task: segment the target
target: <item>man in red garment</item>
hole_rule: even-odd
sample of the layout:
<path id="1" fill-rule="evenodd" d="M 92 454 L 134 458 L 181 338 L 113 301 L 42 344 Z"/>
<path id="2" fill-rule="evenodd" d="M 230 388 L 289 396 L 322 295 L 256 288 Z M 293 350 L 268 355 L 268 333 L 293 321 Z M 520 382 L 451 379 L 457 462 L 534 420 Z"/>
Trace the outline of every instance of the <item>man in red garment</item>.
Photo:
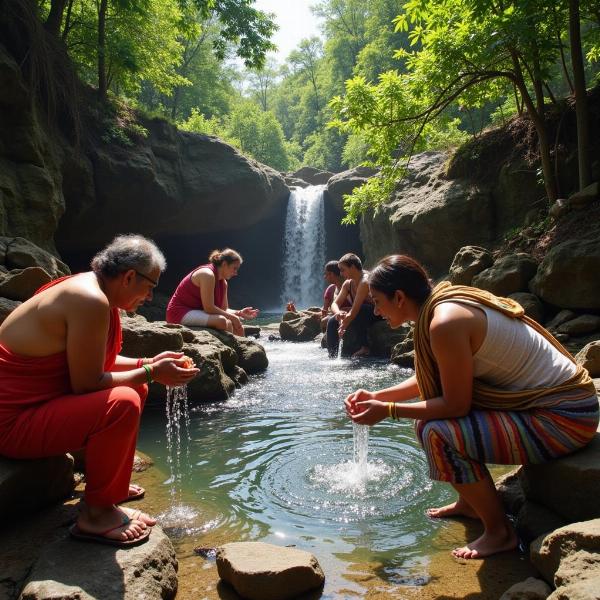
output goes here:
<path id="1" fill-rule="evenodd" d="M 91 271 L 53 281 L 13 311 L 0 326 L 0 454 L 14 458 L 37 458 L 85 448 L 86 480 L 85 501 L 72 534 L 83 539 L 125 545 L 139 543 L 147 538 L 156 521 L 146 514 L 116 505 L 127 498 L 141 411 L 147 394 L 147 384 L 153 380 L 170 386 L 184 385 L 198 373 L 197 368 L 186 368 L 182 353 L 164 352 L 150 359 L 135 359 L 119 356 L 121 337 L 119 310 L 134 311 L 146 300 L 150 300 L 166 263 L 163 255 L 153 242 L 137 235 L 121 235 L 93 258 Z"/>

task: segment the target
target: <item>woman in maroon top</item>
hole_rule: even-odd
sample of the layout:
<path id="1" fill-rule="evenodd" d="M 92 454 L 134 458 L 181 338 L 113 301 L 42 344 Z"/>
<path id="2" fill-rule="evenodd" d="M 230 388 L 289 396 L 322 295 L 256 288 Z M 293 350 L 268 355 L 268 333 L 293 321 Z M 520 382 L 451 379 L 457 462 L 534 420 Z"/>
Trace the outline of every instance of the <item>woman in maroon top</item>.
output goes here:
<path id="1" fill-rule="evenodd" d="M 228 280 L 237 275 L 242 261 L 241 255 L 233 249 L 227 248 L 222 250 L 214 250 L 209 257 L 209 263 L 196 268 L 185 276 L 178 286 L 170 300 L 167 309 L 166 320 L 170 323 L 177 323 L 188 326 L 199 326 L 225 330 L 240 336 L 244 336 L 242 320 L 255 318 L 259 311 L 251 307 L 246 307 L 240 310 L 229 309 L 227 293 Z"/>

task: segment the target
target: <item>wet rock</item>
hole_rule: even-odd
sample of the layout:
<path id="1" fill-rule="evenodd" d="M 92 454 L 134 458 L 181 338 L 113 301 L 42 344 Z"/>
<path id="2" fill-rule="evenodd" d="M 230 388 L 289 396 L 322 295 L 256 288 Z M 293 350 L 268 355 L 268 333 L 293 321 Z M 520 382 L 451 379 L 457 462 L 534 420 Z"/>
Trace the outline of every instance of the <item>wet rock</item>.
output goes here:
<path id="1" fill-rule="evenodd" d="M 552 590 L 547 583 L 540 579 L 529 577 L 529 578 L 510 587 L 500 598 L 500 600 L 546 600 Z"/>
<path id="2" fill-rule="evenodd" d="M 318 588 L 323 585 L 325 577 L 317 559 L 310 553 L 299 549 L 277 546 L 260 542 L 240 542 L 226 544 L 217 549 L 217 567 L 219 576 L 233 587 L 240 596 L 253 600 L 283 600 L 295 598 L 310 590 Z"/>
<path id="3" fill-rule="evenodd" d="M 594 311 L 600 309 L 600 279 L 597 275 L 600 271 L 600 239 L 582 239 L 577 238 L 568 240 L 553 247 L 544 258 L 538 268 L 537 274 L 530 283 L 530 290 L 545 302 L 558 307 L 574 309 L 590 310 Z"/>
<path id="4" fill-rule="evenodd" d="M 544 578 L 548 582 L 558 587 L 575 583 L 579 581 L 595 579 L 600 576 L 600 519 L 573 523 L 560 528 L 547 535 L 538 537 L 531 545 L 530 550 L 531 562 Z"/>
<path id="5" fill-rule="evenodd" d="M 237 365 L 249 374 L 254 374 L 262 372 L 268 367 L 268 359 L 263 346 L 252 340 L 237 336 L 229 332 L 205 328 L 190 328 L 193 330 L 208 332 L 234 351 L 237 355 Z"/>
<path id="6" fill-rule="evenodd" d="M 579 316 L 560 325 L 557 329 L 557 333 L 564 333 L 570 336 L 577 336 L 599 331 L 600 329 L 600 316 L 585 314 Z"/>
<path id="7" fill-rule="evenodd" d="M 539 323 L 542 324 L 544 319 L 544 308 L 542 302 L 533 294 L 525 292 L 515 292 L 517 293 L 510 294 L 509 297 L 519 303 L 523 307 L 525 314 Z"/>
<path id="8" fill-rule="evenodd" d="M 4 275 L 0 279 L 0 296 L 15 301 L 24 301 L 30 298 L 39 288 L 52 280 L 49 274 L 43 269 L 39 267 L 29 267 L 24 269 L 15 269 Z"/>
<path id="9" fill-rule="evenodd" d="M 127 549 L 119 549 L 109 546 L 77 542 L 66 538 L 48 545 L 42 552 L 28 578 L 19 600 L 75 599 L 90 600 L 109 598 L 128 600 L 166 600 L 174 598 L 177 590 L 177 562 L 174 549 L 169 539 L 157 524 L 153 529 L 147 542 Z"/>
<path id="10" fill-rule="evenodd" d="M 30 267 L 39 267 L 45 270 L 52 279 L 71 274 L 68 266 L 55 256 L 26 239 L 21 237 L 4 237 L 0 236 L 0 262 L 6 266 L 8 270 L 19 269 L 24 269 Z"/>
<path id="11" fill-rule="evenodd" d="M 586 368 L 592 377 L 600 377 L 600 340 L 588 343 L 576 356 L 576 362 Z"/>
<path id="12" fill-rule="evenodd" d="M 496 295 L 505 297 L 516 292 L 522 292 L 528 290 L 528 283 L 535 274 L 537 270 L 537 261 L 531 256 L 525 253 L 517 253 L 517 254 L 505 256 L 495 261 L 493 265 L 475 276 L 472 281 L 472 285 L 491 292 Z"/>
<path id="13" fill-rule="evenodd" d="M 0 457 L 0 514 L 7 515 L 18 513 L 27 513 L 35 511 L 50 505 L 71 495 L 75 486 L 73 471 L 73 458 L 68 455 L 59 456 L 30 460 L 19 460 Z"/>
<path id="14" fill-rule="evenodd" d="M 149 322 L 140 317 L 122 316 L 121 320 L 123 337 L 123 352 L 126 356 L 137 357 L 152 357 L 164 351 L 181 351 L 183 344 L 183 339 L 180 326 L 173 326 L 164 322 Z"/>
<path id="15" fill-rule="evenodd" d="M 327 194 L 328 198 L 332 203 L 337 212 L 343 213 L 344 195 L 351 194 L 354 189 L 364 184 L 373 175 L 378 171 L 368 167 L 357 167 L 352 169 L 338 173 L 332 176 L 327 183 Z"/>
<path id="16" fill-rule="evenodd" d="M 582 521 L 600 517 L 600 505 L 597 500 L 600 496 L 600 434 L 596 434 L 591 443 L 583 449 L 569 455 L 545 463 L 525 465 L 522 472 L 522 483 L 527 498 L 545 506 L 564 518 L 567 522 Z"/>
<path id="17" fill-rule="evenodd" d="M 480 246 L 465 246 L 458 251 L 454 258 L 450 267 L 449 280 L 453 285 L 463 285 L 470 286 L 474 277 L 486 269 L 492 266 L 494 262 L 491 252 Z"/>
<path id="18" fill-rule="evenodd" d="M 137 449 L 134 458 L 134 463 L 133 461 L 132 471 L 137 473 L 146 471 L 147 470 L 154 465 L 154 461 L 148 456 L 144 454 Z"/>
<path id="19" fill-rule="evenodd" d="M 367 333 L 369 348 L 371 355 L 379 357 L 390 357 L 394 348 L 405 340 L 412 330 L 409 326 L 402 326 L 393 330 L 385 320 L 378 320 L 370 326 Z"/>
<path id="20" fill-rule="evenodd" d="M 250 337 L 259 338 L 261 333 L 261 329 L 259 326 L 255 325 L 244 325 L 244 332 L 247 337 Z"/>
<path id="21" fill-rule="evenodd" d="M 282 321 L 279 326 L 279 332 L 282 340 L 300 342 L 313 341 L 321 331 L 320 326 L 320 313 L 304 311 L 299 313 L 284 313 Z M 291 317 L 287 315 L 299 315 Z"/>
<path id="22" fill-rule="evenodd" d="M 21 304 L 21 302 L 17 301 L 10 300 L 6 298 L 0 298 L 0 323 L 2 323 L 6 318 L 15 308 Z"/>

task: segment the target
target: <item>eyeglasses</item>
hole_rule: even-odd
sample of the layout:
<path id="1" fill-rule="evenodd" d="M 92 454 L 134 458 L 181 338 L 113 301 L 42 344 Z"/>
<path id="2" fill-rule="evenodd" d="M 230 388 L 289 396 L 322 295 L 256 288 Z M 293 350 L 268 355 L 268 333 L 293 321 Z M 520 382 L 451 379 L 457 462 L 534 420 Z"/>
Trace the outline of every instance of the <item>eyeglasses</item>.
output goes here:
<path id="1" fill-rule="evenodd" d="M 142 278 L 153 284 L 154 288 L 155 287 L 158 285 L 158 281 L 156 281 L 140 272 L 136 270 L 135 271 L 136 275 L 137 275 Z"/>

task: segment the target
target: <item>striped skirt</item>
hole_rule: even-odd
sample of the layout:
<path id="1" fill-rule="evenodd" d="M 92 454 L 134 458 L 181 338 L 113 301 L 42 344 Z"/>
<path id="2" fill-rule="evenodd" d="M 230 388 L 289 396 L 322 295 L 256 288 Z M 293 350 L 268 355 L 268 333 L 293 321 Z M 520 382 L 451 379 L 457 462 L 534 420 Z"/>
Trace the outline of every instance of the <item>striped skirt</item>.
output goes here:
<path id="1" fill-rule="evenodd" d="M 502 464 L 531 464 L 544 462 L 570 453 L 583 447 L 590 442 L 597 430 L 599 419 L 599 406 L 597 396 L 574 400 L 564 394 L 564 402 L 550 408 L 537 408 L 521 411 L 473 410 L 464 418 L 417 421 L 415 425 L 417 436 L 426 453 L 431 479 L 460 484 L 477 482 L 489 476 L 485 463 Z"/>

